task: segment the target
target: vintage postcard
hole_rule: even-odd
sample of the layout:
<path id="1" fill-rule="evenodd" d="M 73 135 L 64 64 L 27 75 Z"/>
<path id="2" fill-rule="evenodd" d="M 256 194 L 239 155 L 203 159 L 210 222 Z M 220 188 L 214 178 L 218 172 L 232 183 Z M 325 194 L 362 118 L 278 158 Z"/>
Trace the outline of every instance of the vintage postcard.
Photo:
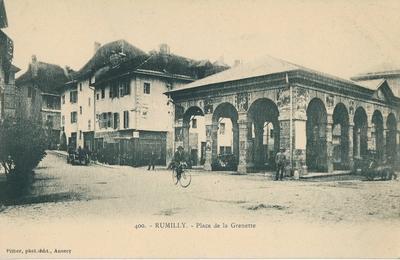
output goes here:
<path id="1" fill-rule="evenodd" d="M 178 258 L 398 258 L 400 253 L 400 2 L 387 0 L 348 1 L 300 0 L 169 0 L 0 0 L 0 259 Z"/>

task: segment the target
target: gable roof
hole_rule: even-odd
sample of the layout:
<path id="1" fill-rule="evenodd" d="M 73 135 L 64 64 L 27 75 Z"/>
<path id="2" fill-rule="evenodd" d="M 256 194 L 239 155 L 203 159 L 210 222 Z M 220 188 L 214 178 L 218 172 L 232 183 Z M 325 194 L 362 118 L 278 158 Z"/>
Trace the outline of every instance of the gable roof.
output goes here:
<path id="1" fill-rule="evenodd" d="M 105 44 L 99 48 L 89 61 L 76 73 L 75 77 L 80 78 L 85 77 L 99 69 L 108 65 L 110 61 L 110 55 L 114 53 L 123 53 L 126 60 L 134 59 L 135 57 L 148 55 L 144 51 L 134 46 L 125 40 L 122 39 Z"/>
<path id="2" fill-rule="evenodd" d="M 374 97 L 378 99 L 382 99 L 380 96 L 380 92 L 382 92 L 385 98 L 383 99 L 387 99 L 391 101 L 395 96 L 392 90 L 387 81 L 388 80 L 383 80 L 379 85 L 377 89 L 375 90 Z"/>
<path id="3" fill-rule="evenodd" d="M 281 60 L 270 56 L 267 56 L 248 63 L 242 63 L 236 66 L 218 73 L 196 81 L 176 90 L 176 91 L 180 90 L 215 84 L 225 82 L 238 80 L 255 77 L 276 73 L 295 70 L 302 69 L 303 67 L 298 65 Z"/>
<path id="4" fill-rule="evenodd" d="M 8 21 L 5 8 L 4 1 L 2 0 L 0 0 L 0 28 L 6 28 L 8 25 Z"/>
<path id="5" fill-rule="evenodd" d="M 170 53 L 151 51 L 150 54 L 138 55 L 130 59 L 125 59 L 117 66 L 113 68 L 108 64 L 96 70 L 95 74 L 95 84 L 107 80 L 129 73 L 139 73 L 157 76 L 178 78 L 185 81 L 194 81 L 195 79 L 210 75 L 228 68 L 221 66 L 214 66 L 210 61 L 198 61 L 188 58 Z"/>
<path id="6" fill-rule="evenodd" d="M 171 54 L 163 54 L 158 52 L 153 54 L 149 57 L 148 61 L 141 65 L 140 65 L 138 69 L 158 71 L 158 72 L 162 72 L 170 74 L 184 75 L 186 76 L 193 77 L 192 67 L 195 61 L 190 59 L 170 53 Z"/>
<path id="7" fill-rule="evenodd" d="M 374 98 L 378 97 L 377 90 L 384 86 L 382 90 L 385 94 L 385 96 L 393 100 L 392 97 L 398 100 L 393 94 L 391 87 L 387 81 L 381 79 L 372 81 L 370 80 L 361 82 L 345 79 L 325 73 L 314 70 L 289 62 L 269 56 L 264 57 L 248 63 L 243 63 L 221 72 L 190 83 L 182 87 L 165 92 L 168 93 L 177 93 L 181 91 L 188 91 L 190 89 L 207 86 L 213 86 L 217 84 L 241 80 L 250 78 L 294 71 L 299 71 L 325 78 L 344 84 L 351 88 L 358 88 L 359 91 L 364 89 L 366 94 L 370 95 L 375 94 Z"/>
<path id="8" fill-rule="evenodd" d="M 57 94 L 60 92 L 64 85 L 68 80 L 68 78 L 65 73 L 64 69 L 57 65 L 38 61 L 30 64 L 28 69 L 26 72 L 16 79 L 15 86 L 22 87 L 26 83 L 35 83 L 42 92 L 47 93 Z"/>
<path id="9" fill-rule="evenodd" d="M 356 83 L 364 87 L 375 91 L 385 82 L 387 82 L 383 79 L 376 79 L 372 80 L 367 80 L 359 81 Z"/>
<path id="10" fill-rule="evenodd" d="M 400 70 L 396 69 L 398 70 L 392 69 L 395 67 L 383 67 L 383 69 L 386 68 L 390 68 L 390 70 L 387 70 L 383 71 L 382 69 L 377 71 L 359 74 L 356 75 L 350 78 L 360 84 L 365 85 L 369 88 L 371 88 L 371 87 L 375 89 L 380 86 L 374 86 L 381 82 L 387 81 L 388 86 L 391 90 L 395 97 L 400 98 Z"/>

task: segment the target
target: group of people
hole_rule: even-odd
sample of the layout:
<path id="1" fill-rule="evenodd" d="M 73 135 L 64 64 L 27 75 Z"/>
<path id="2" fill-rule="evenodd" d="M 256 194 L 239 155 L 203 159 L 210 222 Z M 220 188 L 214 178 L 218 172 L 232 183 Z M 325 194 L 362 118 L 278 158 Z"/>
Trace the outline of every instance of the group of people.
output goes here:
<path id="1" fill-rule="evenodd" d="M 78 155 L 80 157 L 85 157 L 85 156 L 90 154 L 89 148 L 88 150 L 87 147 L 82 148 L 80 145 L 76 150 L 73 146 L 69 146 L 68 149 L 68 154 L 74 154 L 74 153 Z"/>
<path id="2" fill-rule="evenodd" d="M 284 174 L 285 176 L 285 170 L 287 163 L 287 158 L 284 147 L 283 149 L 282 147 L 279 152 L 276 155 L 275 159 L 276 167 L 276 171 L 275 180 L 283 180 Z M 184 148 L 181 146 L 179 146 L 174 154 L 173 158 L 169 165 L 168 164 L 168 169 L 179 166 L 180 165 L 186 162 L 186 157 L 184 152 Z M 155 157 L 153 151 L 152 153 L 149 161 L 148 170 L 152 168 L 154 171 L 154 165 Z"/>

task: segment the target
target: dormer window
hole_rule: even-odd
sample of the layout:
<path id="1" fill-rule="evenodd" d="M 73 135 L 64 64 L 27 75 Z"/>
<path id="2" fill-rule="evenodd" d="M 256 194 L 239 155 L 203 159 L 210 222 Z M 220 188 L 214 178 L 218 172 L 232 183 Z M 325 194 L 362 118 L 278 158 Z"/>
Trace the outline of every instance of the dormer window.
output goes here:
<path id="1" fill-rule="evenodd" d="M 110 59 L 111 66 L 114 68 L 119 66 L 121 62 L 121 58 L 120 54 L 114 52 L 114 53 L 111 54 L 109 59 Z"/>

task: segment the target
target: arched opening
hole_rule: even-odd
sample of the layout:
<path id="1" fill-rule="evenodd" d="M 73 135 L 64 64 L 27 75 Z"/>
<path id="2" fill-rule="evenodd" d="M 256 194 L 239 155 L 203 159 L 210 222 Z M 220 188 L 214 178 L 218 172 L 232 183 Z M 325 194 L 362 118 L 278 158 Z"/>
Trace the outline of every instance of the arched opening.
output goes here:
<path id="1" fill-rule="evenodd" d="M 375 144 L 374 146 L 375 148 L 376 158 L 378 161 L 382 161 L 384 156 L 384 135 L 383 130 L 384 132 L 383 123 L 383 117 L 380 111 L 379 110 L 375 110 L 372 117 L 372 126 L 373 124 L 372 133 L 372 139 Z"/>
<path id="2" fill-rule="evenodd" d="M 238 117 L 238 113 L 236 109 L 232 104 L 228 103 L 222 103 L 216 107 L 213 113 L 212 122 L 213 126 L 211 130 L 212 146 L 213 169 L 225 170 L 236 170 L 237 168 L 239 156 L 239 136 Z"/>
<path id="3" fill-rule="evenodd" d="M 327 148 L 326 141 L 327 113 L 323 102 L 317 98 L 313 98 L 310 102 L 307 108 L 307 116 L 306 133 L 307 137 L 306 150 L 306 163 L 309 171 L 327 171 Z"/>
<path id="4" fill-rule="evenodd" d="M 333 114 L 333 123 L 332 134 L 333 156 L 333 164 L 334 170 L 341 170 L 348 169 L 349 167 L 349 117 L 347 109 L 343 103 L 336 104 Z"/>
<path id="5" fill-rule="evenodd" d="M 272 101 L 264 97 L 253 102 L 249 109 L 248 114 L 250 121 L 251 119 L 253 148 L 253 161 L 256 170 L 275 169 L 275 155 L 279 149 L 279 135 L 280 135 L 278 118 L 279 112 L 277 105 Z"/>
<path id="6" fill-rule="evenodd" d="M 397 121 L 395 115 L 392 113 L 390 113 L 387 119 L 386 125 L 388 130 L 386 138 L 386 144 L 387 162 L 393 165 L 394 165 L 397 160 L 397 150 L 396 152 L 397 144 L 396 138 L 397 130 Z"/>
<path id="7" fill-rule="evenodd" d="M 359 160 L 366 157 L 368 153 L 368 124 L 367 115 L 365 111 L 362 107 L 358 107 L 355 112 L 354 117 L 353 141 L 353 153 L 354 159 Z"/>
<path id="8" fill-rule="evenodd" d="M 186 142 L 184 142 L 184 146 L 188 146 L 186 148 L 190 162 L 192 166 L 204 165 L 205 160 L 206 138 L 206 134 L 204 116 L 204 114 L 200 107 L 192 106 L 186 110 L 183 116 L 183 127 L 186 128 L 187 133 Z"/>

